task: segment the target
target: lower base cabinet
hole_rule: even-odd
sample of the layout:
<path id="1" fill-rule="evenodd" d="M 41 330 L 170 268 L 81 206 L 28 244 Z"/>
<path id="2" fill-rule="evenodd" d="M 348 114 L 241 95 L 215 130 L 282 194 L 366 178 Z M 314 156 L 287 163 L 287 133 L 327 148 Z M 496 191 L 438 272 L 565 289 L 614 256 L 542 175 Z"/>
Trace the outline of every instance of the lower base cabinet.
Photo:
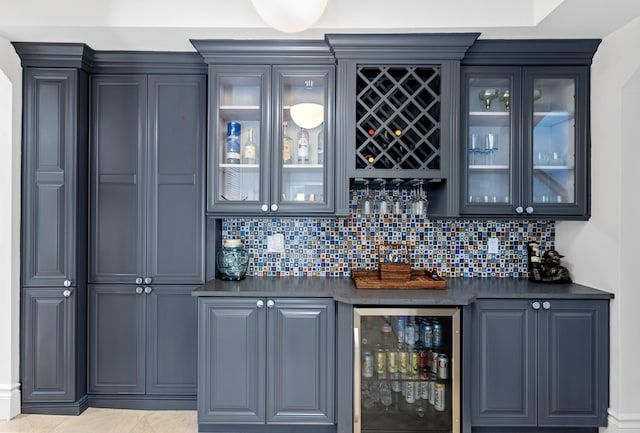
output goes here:
<path id="1" fill-rule="evenodd" d="M 82 304 L 82 298 L 78 301 L 78 296 L 82 294 L 74 287 L 67 288 L 24 288 L 22 292 L 22 328 L 23 338 L 21 359 L 22 413 L 45 413 L 69 415 L 78 415 L 87 408 L 86 391 L 86 364 L 84 360 L 84 323 L 77 323 L 82 322 L 84 315 L 78 316 L 78 303 Z"/>
<path id="2" fill-rule="evenodd" d="M 269 426 L 285 432 L 286 425 L 305 425 L 305 430 L 319 426 L 334 427 L 335 306 L 332 299 L 250 298 L 232 298 L 200 297 L 198 303 L 199 338 L 198 419 L 201 431 L 237 431 L 236 428 L 257 428 L 261 431 L 269 431 Z"/>
<path id="3" fill-rule="evenodd" d="M 472 307 L 471 353 L 468 358 L 470 374 L 471 427 L 494 427 L 493 431 L 500 431 L 501 426 L 512 432 L 514 427 L 606 427 L 608 402 L 609 304 L 608 300 L 585 300 L 542 299 L 538 300 L 477 300 Z"/>
<path id="4" fill-rule="evenodd" d="M 89 393 L 91 406 L 128 407 L 146 409 L 180 409 L 195 408 L 197 369 L 197 301 L 191 295 L 194 286 L 148 286 L 144 287 L 128 286 L 94 285 L 89 287 Z"/>

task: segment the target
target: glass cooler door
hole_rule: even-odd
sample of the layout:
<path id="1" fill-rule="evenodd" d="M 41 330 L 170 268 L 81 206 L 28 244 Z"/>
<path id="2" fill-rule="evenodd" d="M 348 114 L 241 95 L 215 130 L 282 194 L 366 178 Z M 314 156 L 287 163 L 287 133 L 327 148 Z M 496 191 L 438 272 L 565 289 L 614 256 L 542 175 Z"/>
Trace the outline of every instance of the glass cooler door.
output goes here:
<path id="1" fill-rule="evenodd" d="M 460 433 L 460 308 L 355 308 L 354 320 L 354 433 L 367 432 L 409 432 Z"/>

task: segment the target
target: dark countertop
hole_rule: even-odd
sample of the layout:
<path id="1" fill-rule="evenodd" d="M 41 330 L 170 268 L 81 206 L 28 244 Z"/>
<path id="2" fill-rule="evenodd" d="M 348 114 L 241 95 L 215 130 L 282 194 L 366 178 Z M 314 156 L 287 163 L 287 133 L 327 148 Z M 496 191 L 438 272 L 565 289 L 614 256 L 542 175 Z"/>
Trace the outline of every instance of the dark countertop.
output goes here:
<path id="1" fill-rule="evenodd" d="M 447 289 L 405 290 L 357 289 L 349 277 L 333 278 L 311 277 L 248 277 L 240 281 L 211 280 L 195 289 L 191 294 L 198 297 L 307 297 L 332 298 L 340 302 L 357 305 L 406 305 L 410 304 L 433 305 L 467 305 L 477 299 L 530 299 L 534 298 L 557 299 L 609 299 L 613 297 L 612 293 L 577 284 L 561 284 L 535 283 L 525 279 L 497 278 L 455 278 L 447 279 Z"/>

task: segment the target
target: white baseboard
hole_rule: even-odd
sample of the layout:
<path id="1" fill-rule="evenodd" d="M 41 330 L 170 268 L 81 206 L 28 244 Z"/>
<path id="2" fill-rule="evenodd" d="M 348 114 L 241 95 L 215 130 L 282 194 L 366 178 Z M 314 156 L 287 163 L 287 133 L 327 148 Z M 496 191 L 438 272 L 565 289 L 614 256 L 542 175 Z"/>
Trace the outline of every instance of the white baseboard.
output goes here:
<path id="1" fill-rule="evenodd" d="M 608 427 L 599 429 L 599 433 L 640 433 L 640 414 L 623 414 L 610 410 L 609 409 L 608 423 Z"/>
<path id="2" fill-rule="evenodd" d="M 0 384 L 0 420 L 8 420 L 20 414 L 21 401 L 20 384 L 16 383 L 17 384 L 7 385 Z"/>

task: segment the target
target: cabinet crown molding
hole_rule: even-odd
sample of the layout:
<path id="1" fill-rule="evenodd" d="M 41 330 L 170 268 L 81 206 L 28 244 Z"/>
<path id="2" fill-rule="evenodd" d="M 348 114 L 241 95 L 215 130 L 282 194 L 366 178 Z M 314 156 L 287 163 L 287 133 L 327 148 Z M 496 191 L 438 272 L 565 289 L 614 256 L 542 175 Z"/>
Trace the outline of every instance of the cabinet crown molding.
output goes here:
<path id="1" fill-rule="evenodd" d="M 315 65 L 335 64 L 335 59 L 326 41 L 308 40 L 221 40 L 190 40 L 207 64 L 292 64 L 311 63 Z"/>
<path id="2" fill-rule="evenodd" d="M 431 33 L 427 34 L 326 34 L 325 37 L 337 59 L 383 60 L 387 61 L 396 59 L 403 60 L 411 59 L 412 62 L 442 60 L 459 60 L 464 57 L 465 53 L 481 34 L 478 33 Z"/>
<path id="3" fill-rule="evenodd" d="M 15 50 L 21 60 L 22 67 L 43 67 L 48 68 L 57 67 L 76 68 L 90 70 L 94 53 L 93 49 L 82 43 L 43 43 L 21 42 L 11 42 Z"/>
<path id="4" fill-rule="evenodd" d="M 483 65 L 500 66 L 587 66 L 591 65 L 593 57 L 601 41 L 600 39 L 536 39 L 534 40 L 478 40 L 470 47 L 462 61 L 462 66 L 479 66 Z"/>

